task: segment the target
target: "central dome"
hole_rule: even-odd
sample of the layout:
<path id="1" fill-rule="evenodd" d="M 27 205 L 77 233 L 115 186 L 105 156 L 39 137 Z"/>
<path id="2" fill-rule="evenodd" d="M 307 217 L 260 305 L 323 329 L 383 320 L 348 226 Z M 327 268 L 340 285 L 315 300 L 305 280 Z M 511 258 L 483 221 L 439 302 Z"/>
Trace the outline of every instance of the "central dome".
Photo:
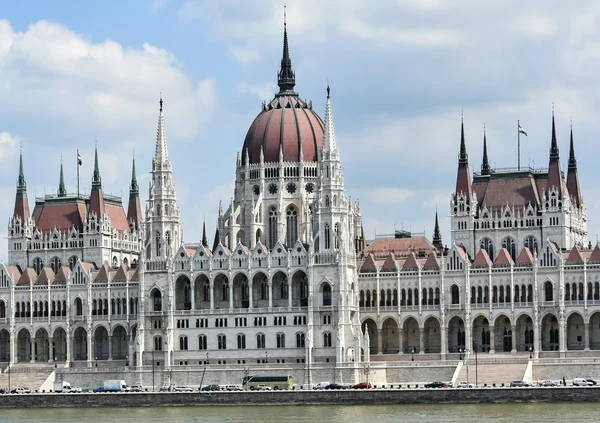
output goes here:
<path id="1" fill-rule="evenodd" d="M 324 124 L 320 117 L 312 110 L 312 103 L 308 104 L 300 99 L 297 93 L 293 90 L 295 86 L 295 74 L 292 68 L 288 45 L 287 31 L 284 23 L 284 32 L 283 55 L 281 62 L 281 68 L 278 74 L 278 84 L 280 91 L 270 103 L 264 104 L 261 113 L 255 118 L 246 135 L 242 151 L 242 164 L 246 165 L 246 154 L 250 164 L 258 164 L 261 160 L 261 149 L 266 163 L 278 162 L 280 158 L 280 149 L 283 155 L 283 161 L 290 162 L 300 162 L 301 160 L 309 162 L 317 162 L 317 150 L 323 145 Z"/>

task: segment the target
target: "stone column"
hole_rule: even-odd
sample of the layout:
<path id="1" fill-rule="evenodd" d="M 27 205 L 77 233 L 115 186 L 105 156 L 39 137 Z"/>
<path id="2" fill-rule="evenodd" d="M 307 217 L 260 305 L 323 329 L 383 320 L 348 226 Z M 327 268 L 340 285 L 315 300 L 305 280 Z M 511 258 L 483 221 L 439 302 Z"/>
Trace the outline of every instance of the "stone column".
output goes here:
<path id="1" fill-rule="evenodd" d="M 511 334 L 512 332 L 511 341 L 511 346 L 512 344 L 511 350 L 511 354 L 516 354 L 517 350 L 517 342 L 516 325 L 511 325 Z"/>
<path id="2" fill-rule="evenodd" d="M 268 306 L 270 310 L 273 306 L 273 302 L 272 287 L 272 280 L 269 280 L 268 283 Z"/>
<path id="3" fill-rule="evenodd" d="M 536 322 L 534 320 L 534 328 L 533 326 L 534 332 L 534 357 L 537 359 L 542 348 L 541 341 L 541 334 L 540 325 Z"/>
<path id="4" fill-rule="evenodd" d="M 72 349 L 71 340 L 72 340 L 71 336 L 67 333 L 66 338 L 66 361 L 67 363 L 71 363 L 72 359 Z"/>
<path id="5" fill-rule="evenodd" d="M 249 296 L 248 294 L 249 305 L 249 309 L 253 309 L 253 284 L 252 280 L 249 280 L 248 284 Z"/>
<path id="6" fill-rule="evenodd" d="M 214 281 L 211 280 L 209 283 L 209 293 L 210 299 L 209 297 L 210 303 L 210 308 L 212 312 L 214 309 Z"/>
<path id="7" fill-rule="evenodd" d="M 94 363 L 94 353 L 92 341 L 91 331 L 89 331 L 87 337 L 87 355 L 88 367 L 93 367 Z"/>
<path id="8" fill-rule="evenodd" d="M 590 327 L 589 323 L 585 323 L 587 324 L 584 324 L 584 349 L 585 351 L 589 351 L 590 350 L 590 346 L 589 331 Z"/>
<path id="9" fill-rule="evenodd" d="M 446 327 L 442 327 L 440 328 L 441 334 L 441 356 L 442 360 L 445 360 L 448 353 L 448 328 Z"/>
<path id="10" fill-rule="evenodd" d="M 402 328 L 399 328 L 398 331 L 398 342 L 399 348 L 398 346 L 399 351 L 398 352 L 399 354 L 403 354 L 404 352 L 404 332 Z"/>
<path id="11" fill-rule="evenodd" d="M 233 306 L 234 294 L 235 290 L 234 289 L 234 285 L 233 281 L 229 281 L 228 285 L 229 287 L 229 292 L 228 290 L 229 296 L 229 309 L 232 310 L 233 310 Z"/>
<path id="12" fill-rule="evenodd" d="M 290 280 L 288 280 L 288 307 L 291 308 L 292 306 L 292 281 Z M 288 277 L 287 279 L 289 279 Z"/>
<path id="13" fill-rule="evenodd" d="M 191 284 L 191 304 L 190 308 L 191 310 L 195 310 L 195 281 L 192 281 Z"/>
<path id="14" fill-rule="evenodd" d="M 36 362 L 35 357 L 35 339 L 33 338 L 31 339 L 30 340 L 30 363 L 34 363 Z"/>
<path id="15" fill-rule="evenodd" d="M 113 336 L 108 336 L 108 360 L 112 360 L 113 358 L 112 354 Z"/>
<path id="16" fill-rule="evenodd" d="M 421 355 L 425 353 L 424 348 L 424 328 L 419 328 L 419 354 Z"/>
<path id="17" fill-rule="evenodd" d="M 489 354 L 495 354 L 495 327 L 493 326 L 489 326 L 490 334 L 490 349 Z"/>
<path id="18" fill-rule="evenodd" d="M 54 346 L 53 339 L 54 338 L 50 337 L 48 339 L 48 361 L 49 363 L 53 363 L 57 357 L 57 355 Z"/>
<path id="19" fill-rule="evenodd" d="M 378 336 L 377 343 L 377 349 L 378 347 L 377 355 L 382 355 L 382 351 L 383 337 L 382 333 L 383 333 L 382 329 L 377 329 Z"/>

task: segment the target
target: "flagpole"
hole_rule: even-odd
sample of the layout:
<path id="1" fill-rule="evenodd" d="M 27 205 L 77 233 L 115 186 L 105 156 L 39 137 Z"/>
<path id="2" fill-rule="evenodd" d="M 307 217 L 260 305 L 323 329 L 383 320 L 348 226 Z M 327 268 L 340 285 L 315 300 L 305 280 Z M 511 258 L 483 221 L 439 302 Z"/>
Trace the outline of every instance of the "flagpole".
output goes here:
<path id="1" fill-rule="evenodd" d="M 79 164 L 79 151 L 77 148 L 77 156 L 76 160 L 77 172 L 77 197 L 79 198 L 80 185 L 79 170 L 80 165 Z"/>
<path id="2" fill-rule="evenodd" d="M 520 123 L 518 119 L 518 125 L 517 129 L 518 137 L 518 169 L 520 172 L 520 132 L 519 127 L 520 129 Z"/>

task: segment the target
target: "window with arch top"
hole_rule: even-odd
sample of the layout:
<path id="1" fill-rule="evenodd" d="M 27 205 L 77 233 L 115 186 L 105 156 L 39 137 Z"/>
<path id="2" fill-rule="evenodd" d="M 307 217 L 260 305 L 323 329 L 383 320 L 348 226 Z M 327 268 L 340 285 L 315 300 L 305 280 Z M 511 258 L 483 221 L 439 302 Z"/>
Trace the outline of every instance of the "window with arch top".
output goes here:
<path id="1" fill-rule="evenodd" d="M 332 295 L 331 286 L 328 284 L 324 284 L 322 293 L 323 299 L 323 306 L 331 306 L 332 304 Z"/>

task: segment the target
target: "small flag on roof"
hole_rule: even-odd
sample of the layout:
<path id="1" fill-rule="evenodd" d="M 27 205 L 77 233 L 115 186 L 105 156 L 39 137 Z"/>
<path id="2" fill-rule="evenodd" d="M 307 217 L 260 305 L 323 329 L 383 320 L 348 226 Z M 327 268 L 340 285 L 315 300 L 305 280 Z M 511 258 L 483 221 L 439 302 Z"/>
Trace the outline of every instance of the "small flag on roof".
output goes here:
<path id="1" fill-rule="evenodd" d="M 524 135 L 527 136 L 527 133 L 519 123 L 518 126 L 518 131 L 519 133 Z"/>
<path id="2" fill-rule="evenodd" d="M 78 152 L 77 155 L 77 163 L 78 165 L 82 165 L 82 159 L 80 154 Z"/>

